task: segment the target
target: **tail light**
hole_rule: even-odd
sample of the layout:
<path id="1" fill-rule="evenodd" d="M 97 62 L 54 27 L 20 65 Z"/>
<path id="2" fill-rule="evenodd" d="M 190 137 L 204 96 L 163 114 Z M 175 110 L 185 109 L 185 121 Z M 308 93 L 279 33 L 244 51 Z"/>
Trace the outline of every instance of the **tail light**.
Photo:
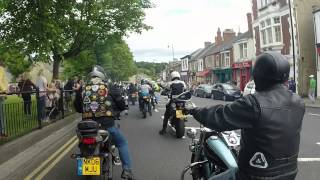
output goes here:
<path id="1" fill-rule="evenodd" d="M 84 138 L 82 139 L 82 143 L 87 145 L 91 145 L 96 143 L 96 139 L 91 137 L 89 138 Z"/>

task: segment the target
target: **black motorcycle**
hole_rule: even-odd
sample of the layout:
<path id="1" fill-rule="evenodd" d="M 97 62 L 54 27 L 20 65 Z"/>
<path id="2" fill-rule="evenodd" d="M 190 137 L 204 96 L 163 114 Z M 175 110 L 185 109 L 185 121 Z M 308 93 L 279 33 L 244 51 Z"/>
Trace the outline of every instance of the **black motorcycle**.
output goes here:
<path id="1" fill-rule="evenodd" d="M 187 136 L 192 139 L 189 149 L 192 153 L 191 158 L 191 164 L 185 168 L 181 176 L 181 180 L 184 180 L 185 173 L 190 169 L 191 169 L 192 180 L 200 180 L 204 179 L 215 180 L 223 180 L 221 179 L 235 180 L 238 167 L 236 158 L 237 158 L 240 147 L 240 136 L 235 131 L 231 131 L 219 132 L 200 126 L 200 137 L 197 137 L 197 128 L 191 128 L 187 130 Z"/>
<path id="2" fill-rule="evenodd" d="M 146 118 L 147 116 L 147 114 L 148 112 L 151 117 L 152 115 L 151 100 L 151 96 L 149 95 L 144 95 L 146 96 L 142 96 L 142 100 L 140 101 L 142 101 L 140 106 L 140 110 L 141 110 L 143 114 L 143 118 Z"/>
<path id="3" fill-rule="evenodd" d="M 77 159 L 77 174 L 80 176 L 86 176 L 89 178 L 93 176 L 100 176 L 104 180 L 113 180 L 113 169 L 115 165 L 120 165 L 120 160 L 116 153 L 116 148 L 112 141 L 111 136 L 108 131 L 101 129 L 101 127 L 96 121 L 90 120 L 84 120 L 80 122 L 79 121 L 76 132 L 79 139 L 79 143 L 78 147 L 81 153 L 77 154 L 73 154 L 71 158 Z"/>
<path id="4" fill-rule="evenodd" d="M 170 115 L 171 115 L 168 122 L 169 127 L 176 133 L 176 137 L 178 138 L 182 138 L 184 136 L 185 132 L 185 123 L 187 120 L 187 114 L 183 113 L 185 112 L 184 110 L 186 107 L 186 103 L 189 102 L 192 96 L 190 92 L 188 91 L 189 92 L 185 92 L 175 97 L 172 97 L 170 94 L 169 96 L 171 99 L 171 104 Z"/>

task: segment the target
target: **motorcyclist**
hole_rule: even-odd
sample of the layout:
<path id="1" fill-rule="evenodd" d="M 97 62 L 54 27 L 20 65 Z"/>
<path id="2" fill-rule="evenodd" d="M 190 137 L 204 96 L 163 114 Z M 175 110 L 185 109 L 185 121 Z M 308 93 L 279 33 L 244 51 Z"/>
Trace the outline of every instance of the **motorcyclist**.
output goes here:
<path id="1" fill-rule="evenodd" d="M 121 160 L 123 169 L 121 177 L 124 179 L 134 179 L 132 171 L 131 160 L 128 148 L 128 142 L 121 132 L 120 129 L 115 126 L 115 121 L 118 114 L 126 109 L 126 104 L 121 94 L 121 90 L 116 86 L 108 86 L 104 81 L 106 78 L 103 68 L 98 66 L 95 66 L 90 74 L 89 73 L 90 81 L 85 85 L 84 90 L 85 90 L 83 100 L 83 119 L 92 119 L 96 121 L 111 134 L 113 140 L 115 144 L 119 151 L 119 155 Z"/>
<path id="2" fill-rule="evenodd" d="M 303 117 L 305 112 L 305 105 L 302 99 L 296 94 L 288 90 L 284 85 L 288 78 L 290 70 L 290 66 L 286 58 L 279 53 L 273 52 L 265 52 L 257 58 L 253 71 L 253 75 L 257 93 L 248 95 L 230 104 L 209 107 L 190 109 L 189 113 L 193 115 L 195 119 L 207 127 L 213 129 L 220 131 L 242 129 L 241 134 L 241 148 L 238 158 L 239 170 L 237 174 L 237 179 L 244 180 L 272 179 L 273 180 L 291 180 L 295 179 L 297 172 L 297 160 L 299 152 L 300 135 Z"/>
<path id="3" fill-rule="evenodd" d="M 130 86 L 129 84 L 128 88 L 129 101 L 131 101 L 134 106 L 134 102 L 136 101 L 136 97 L 133 97 L 132 95 L 137 93 L 137 89 L 136 86 L 132 83 L 130 83 Z"/>
<path id="4" fill-rule="evenodd" d="M 153 89 L 148 85 L 146 80 L 142 79 L 141 82 L 141 86 L 139 88 L 139 106 L 141 111 L 142 109 L 143 101 L 143 97 L 146 96 L 150 96 L 150 91 Z"/>
<path id="5" fill-rule="evenodd" d="M 176 71 L 173 71 L 171 74 L 171 81 L 168 83 L 167 88 L 170 92 L 170 99 L 166 106 L 166 110 L 164 116 L 163 122 L 163 126 L 162 130 L 159 131 L 159 134 L 162 135 L 166 133 L 166 130 L 169 118 L 170 118 L 171 107 L 172 99 L 173 98 L 182 93 L 186 90 L 186 86 L 185 82 L 180 80 L 180 73 Z"/>

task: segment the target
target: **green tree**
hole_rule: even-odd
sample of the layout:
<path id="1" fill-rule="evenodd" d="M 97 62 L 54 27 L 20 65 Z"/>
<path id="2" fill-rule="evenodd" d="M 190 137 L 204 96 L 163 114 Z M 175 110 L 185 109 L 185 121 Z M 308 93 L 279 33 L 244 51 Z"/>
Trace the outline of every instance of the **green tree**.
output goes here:
<path id="1" fill-rule="evenodd" d="M 24 55 L 17 50 L 16 49 L 12 49 L 4 48 L 0 46 L 0 59 L 3 60 L 10 73 L 12 74 L 14 79 L 15 79 L 20 75 L 25 72 L 28 71 L 32 64 L 31 60 L 30 62 L 30 57 Z"/>
<path id="2" fill-rule="evenodd" d="M 115 37 L 111 40 L 107 42 L 109 43 L 98 43 L 95 48 L 96 55 L 98 64 L 105 68 L 107 74 L 111 79 L 116 81 L 123 80 L 128 80 L 128 78 L 136 73 L 136 67 L 134 63 L 133 56 L 133 55 L 128 46 L 120 37 Z"/>
<path id="3" fill-rule="evenodd" d="M 105 41 L 111 36 L 116 34 L 120 36 L 126 35 L 129 32 L 136 32 L 141 33 L 142 30 L 151 28 L 142 22 L 145 16 L 144 9 L 152 7 L 149 0 L 56 0 L 58 1 L 50 0 L 2 0 L 0 4 L 0 27 L 0 39 L 5 42 L 6 46 L 15 48 L 26 55 L 34 54 L 34 61 L 45 61 L 49 62 L 53 61 L 53 78 L 57 79 L 59 75 L 59 67 L 62 60 L 72 60 L 83 51 L 92 48 L 96 41 Z"/>
<path id="4" fill-rule="evenodd" d="M 161 63 L 145 62 L 136 62 L 135 65 L 136 65 L 138 69 L 138 73 L 142 73 L 147 75 L 155 79 L 159 78 L 160 73 L 165 69 L 166 65 L 166 63 Z"/>

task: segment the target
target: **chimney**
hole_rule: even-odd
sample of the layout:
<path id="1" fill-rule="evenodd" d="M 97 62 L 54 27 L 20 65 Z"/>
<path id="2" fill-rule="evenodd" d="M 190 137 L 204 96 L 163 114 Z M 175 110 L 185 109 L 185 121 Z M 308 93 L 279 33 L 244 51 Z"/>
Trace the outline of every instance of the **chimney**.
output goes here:
<path id="1" fill-rule="evenodd" d="M 228 42 L 232 40 L 236 35 L 236 33 L 231 29 L 225 29 L 223 33 L 223 40 L 224 42 Z"/>
<path id="2" fill-rule="evenodd" d="M 250 35 L 253 36 L 253 30 L 252 21 L 252 17 L 251 13 L 247 13 L 247 17 L 248 29 Z"/>
<path id="3" fill-rule="evenodd" d="M 204 42 L 204 47 L 206 48 L 210 46 L 211 44 L 211 42 Z"/>
<path id="4" fill-rule="evenodd" d="M 220 28 L 218 28 L 217 35 L 215 38 L 215 44 L 219 46 L 220 45 L 222 44 L 222 39 L 221 32 Z"/>

